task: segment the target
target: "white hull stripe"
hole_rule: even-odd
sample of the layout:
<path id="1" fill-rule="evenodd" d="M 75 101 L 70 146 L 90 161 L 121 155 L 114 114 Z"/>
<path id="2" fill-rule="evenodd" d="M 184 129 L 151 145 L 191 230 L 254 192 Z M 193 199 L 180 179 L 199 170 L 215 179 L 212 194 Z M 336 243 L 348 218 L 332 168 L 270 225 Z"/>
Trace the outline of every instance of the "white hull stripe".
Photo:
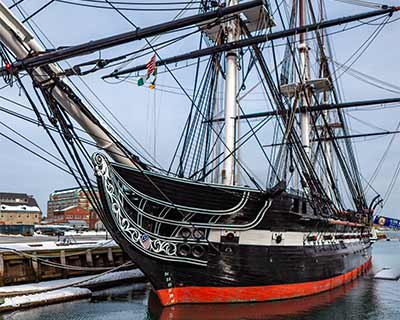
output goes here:
<path id="1" fill-rule="evenodd" d="M 251 230 L 243 231 L 221 230 L 211 230 L 208 237 L 208 241 L 216 243 L 221 243 L 221 238 L 226 237 L 230 233 L 234 234 L 235 242 L 244 245 L 271 246 L 307 246 L 324 245 L 346 243 L 360 243 L 364 238 L 360 240 L 360 233 L 326 233 L 304 232 L 276 232 L 265 230 Z M 335 236 L 339 237 L 343 235 L 355 237 L 350 239 L 336 239 Z M 310 237 L 316 236 L 316 241 L 309 241 Z M 330 240 L 324 240 L 324 236 L 331 236 Z"/>

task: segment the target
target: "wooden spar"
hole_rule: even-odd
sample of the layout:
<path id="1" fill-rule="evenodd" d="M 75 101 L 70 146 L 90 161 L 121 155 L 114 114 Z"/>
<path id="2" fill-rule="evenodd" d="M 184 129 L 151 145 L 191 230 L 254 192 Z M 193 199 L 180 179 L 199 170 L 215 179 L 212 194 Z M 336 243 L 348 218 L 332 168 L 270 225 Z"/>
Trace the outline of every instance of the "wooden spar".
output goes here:
<path id="1" fill-rule="evenodd" d="M 238 5 L 225 8 L 221 8 L 215 11 L 181 19 L 109 37 L 47 52 L 43 49 L 34 56 L 24 58 L 12 65 L 12 72 L 16 73 L 23 69 L 36 67 L 91 53 L 100 50 L 158 35 L 168 31 L 172 31 L 187 26 L 232 14 L 261 5 L 262 1 L 255 0 L 243 3 Z M 372 11 L 356 15 L 333 19 L 314 24 L 306 25 L 302 27 L 285 30 L 265 35 L 256 36 L 251 39 L 246 39 L 208 48 L 201 50 L 194 51 L 190 53 L 162 60 L 157 62 L 157 66 L 208 55 L 215 53 L 227 51 L 286 37 L 326 28 L 350 22 L 386 14 L 390 14 L 400 10 L 400 7 L 391 7 L 383 6 L 382 9 Z M 132 72 L 146 69 L 146 65 L 141 65 L 108 75 L 102 78 L 108 78 Z M 0 68 L 0 75 L 9 72 L 6 68 Z"/>
<path id="2" fill-rule="evenodd" d="M 349 135 L 341 136 L 328 137 L 324 138 L 320 138 L 319 141 L 327 141 L 334 140 L 347 139 L 351 139 L 363 137 L 369 137 L 374 136 L 387 135 L 396 134 L 400 133 L 400 130 L 396 130 L 394 131 L 389 131 L 377 132 L 362 134 Z"/>
<path id="3" fill-rule="evenodd" d="M 157 61 L 157 66 L 169 64 L 210 55 L 217 53 L 229 51 L 233 49 L 237 49 L 254 45 L 270 41 L 308 32 L 335 26 L 359 20 L 392 13 L 400 10 L 400 7 L 387 7 L 384 9 L 376 10 L 356 15 L 333 19 L 320 22 L 299 27 L 276 32 L 265 35 L 254 36 L 254 37 L 207 48 L 176 56 Z M 104 79 L 147 69 L 145 64 L 108 74 L 102 78 Z"/>
<path id="4" fill-rule="evenodd" d="M 383 104 L 398 103 L 400 102 L 400 98 L 387 98 L 385 99 L 363 100 L 359 101 L 355 101 L 343 103 L 333 104 L 322 104 L 313 106 L 310 112 L 318 112 L 320 111 L 331 110 L 348 108 L 379 105 Z M 267 112 L 262 112 L 246 114 L 240 116 L 240 120 L 245 119 L 262 118 L 280 115 L 283 113 L 280 111 L 265 111 Z M 224 121 L 224 118 L 215 118 L 217 119 L 209 120 L 209 122 L 219 122 Z M 300 107 L 293 112 L 298 113 L 302 111 Z"/>
<path id="5" fill-rule="evenodd" d="M 214 11 L 204 13 L 179 19 L 165 23 L 161 23 L 153 26 L 142 28 L 132 31 L 92 41 L 77 45 L 59 49 L 46 53 L 44 49 L 37 52 L 35 56 L 27 57 L 22 57 L 22 61 L 16 62 L 12 67 L 14 73 L 24 69 L 37 67 L 75 57 L 92 53 L 99 50 L 117 46 L 149 37 L 156 36 L 166 32 L 173 31 L 196 24 L 208 24 L 214 22 L 218 19 L 228 15 L 238 13 L 264 4 L 262 0 L 254 0 L 237 5 L 224 8 L 220 8 Z M 0 71 L 1 74 L 7 71 L 3 67 Z M 8 10 L 4 5 L 1 6 Z"/>
<path id="6" fill-rule="evenodd" d="M 400 130 L 396 130 L 394 131 L 390 131 L 376 132 L 361 134 L 350 135 L 338 136 L 329 137 L 317 139 L 313 139 L 312 142 L 325 141 L 335 140 L 348 139 L 352 139 L 356 138 L 367 137 L 385 135 L 399 134 Z M 268 147 L 272 147 L 279 146 L 285 144 L 290 144 L 288 143 L 274 143 L 276 144 L 263 145 L 264 148 Z"/>
<path id="7" fill-rule="evenodd" d="M 58 74 L 62 73 L 62 69 L 55 64 L 48 64 L 45 66 L 33 69 L 30 73 L 33 81 L 44 91 L 54 99 L 93 139 L 98 147 L 106 151 L 114 161 L 127 165 L 140 168 L 141 166 L 129 152 L 115 140 L 112 136 L 97 120 L 83 104 L 80 100 L 64 82 L 59 78 L 52 79 L 50 74 Z M 31 55 L 36 55 L 45 50 L 25 27 L 1 1 L 0 3 L 0 39 L 16 57 L 18 59 L 23 60 Z M 53 83 L 54 87 L 48 85 Z"/>

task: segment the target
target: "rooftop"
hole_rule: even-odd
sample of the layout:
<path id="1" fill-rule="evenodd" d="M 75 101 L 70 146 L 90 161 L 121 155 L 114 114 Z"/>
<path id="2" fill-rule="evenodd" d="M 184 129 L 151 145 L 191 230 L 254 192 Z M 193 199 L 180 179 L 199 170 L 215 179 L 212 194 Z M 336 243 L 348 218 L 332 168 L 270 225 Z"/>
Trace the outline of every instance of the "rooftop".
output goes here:
<path id="1" fill-rule="evenodd" d="M 29 213 L 36 212 L 40 213 L 41 212 L 39 207 L 37 206 L 19 205 L 15 206 L 11 206 L 3 204 L 1 204 L 0 207 L 0 212 L 25 212 Z"/>
<path id="2" fill-rule="evenodd" d="M 10 206 L 15 206 L 16 204 L 19 205 L 20 203 L 24 203 L 24 205 L 30 206 L 34 206 L 38 207 L 38 205 L 36 201 L 33 197 L 32 195 L 29 195 L 25 193 L 16 193 L 4 192 L 0 192 L 0 204 L 4 204 Z"/>
<path id="3" fill-rule="evenodd" d="M 0 192 L 0 198 L 25 198 L 29 197 L 28 194 L 24 193 L 16 193 L 4 192 Z"/>
<path id="4" fill-rule="evenodd" d="M 88 190 L 88 188 L 74 187 L 69 188 L 56 190 L 53 192 L 52 193 L 52 194 L 59 193 L 73 192 L 75 191 Z M 97 192 L 96 188 L 95 189 Z"/>

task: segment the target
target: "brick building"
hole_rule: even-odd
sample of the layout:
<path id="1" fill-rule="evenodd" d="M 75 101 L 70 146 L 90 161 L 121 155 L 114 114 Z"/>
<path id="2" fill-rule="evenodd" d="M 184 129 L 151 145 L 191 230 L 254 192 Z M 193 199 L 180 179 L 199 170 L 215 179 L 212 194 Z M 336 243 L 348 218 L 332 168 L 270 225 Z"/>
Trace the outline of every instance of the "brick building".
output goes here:
<path id="1" fill-rule="evenodd" d="M 88 210 L 78 206 L 69 207 L 56 211 L 55 212 L 55 220 L 58 223 L 66 223 L 72 226 L 77 228 L 82 227 L 87 227 L 90 229 L 95 229 L 98 219 L 96 214 L 93 209 Z"/>
<path id="2" fill-rule="evenodd" d="M 33 196 L 23 193 L 10 193 L 0 192 L 0 224 L 5 225 L 30 225 L 39 224 L 41 221 L 42 213 L 36 201 Z"/>
<path id="3" fill-rule="evenodd" d="M 53 192 L 49 197 L 47 213 L 47 218 L 49 223 L 67 223 L 76 226 L 84 226 L 94 230 L 96 224 L 99 220 L 87 196 L 82 188 L 70 188 L 68 189 L 58 190 Z"/>

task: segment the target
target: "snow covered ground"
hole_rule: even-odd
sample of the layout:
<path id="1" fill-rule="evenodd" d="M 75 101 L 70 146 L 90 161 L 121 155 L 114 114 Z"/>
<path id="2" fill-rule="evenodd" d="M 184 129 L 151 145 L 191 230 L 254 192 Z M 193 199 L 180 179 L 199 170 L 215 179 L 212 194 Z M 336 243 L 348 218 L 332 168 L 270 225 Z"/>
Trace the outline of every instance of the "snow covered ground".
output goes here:
<path id="1" fill-rule="evenodd" d="M 88 231 L 81 232 L 71 231 L 67 231 L 63 234 L 66 235 L 70 235 L 75 237 L 76 236 L 89 236 L 93 235 L 100 236 L 106 236 L 107 232 L 105 231 L 97 231 L 92 230 Z M 109 237 L 111 237 L 109 233 L 108 232 Z"/>
<path id="2" fill-rule="evenodd" d="M 17 309 L 44 305 L 84 298 L 88 298 L 91 296 L 91 292 L 89 289 L 70 287 L 62 289 L 48 292 L 34 294 L 17 296 L 15 297 L 5 298 L 3 303 L 0 302 L 0 312 L 11 311 Z"/>
<path id="3" fill-rule="evenodd" d="M 0 287 L 0 296 L 6 296 L 20 294 L 34 293 L 46 290 L 54 289 L 67 286 L 72 286 L 76 284 L 80 287 L 92 286 L 96 285 L 105 284 L 111 282 L 129 280 L 133 281 L 135 280 L 144 278 L 144 275 L 141 270 L 137 269 L 132 269 L 134 270 L 118 271 L 99 276 L 97 275 L 83 276 L 66 279 L 47 281 L 37 283 L 33 283 L 20 285 L 6 286 Z"/>
<path id="4" fill-rule="evenodd" d="M 392 280 L 396 281 L 400 279 L 400 270 L 396 270 L 391 268 L 383 268 L 383 269 L 377 272 L 374 276 L 375 279 Z"/>
<path id="5" fill-rule="evenodd" d="M 29 284 L 0 287 L 0 312 L 12 311 L 22 308 L 27 308 L 51 304 L 73 300 L 88 298 L 92 296 L 92 291 L 85 287 L 104 286 L 108 283 L 115 283 L 116 281 L 128 283 L 131 282 L 136 282 L 140 280 L 144 281 L 144 275 L 138 268 L 133 270 L 119 271 L 99 276 L 87 276 Z"/>
<path id="6" fill-rule="evenodd" d="M 27 242 L 21 243 L 5 243 L 0 244 L 0 250 L 5 252 L 8 248 L 10 250 L 25 251 L 32 251 L 55 250 L 60 250 L 60 247 L 65 247 L 65 249 L 86 249 L 98 247 L 115 247 L 118 245 L 112 240 L 101 240 L 99 241 L 83 241 L 75 243 L 71 243 L 65 246 L 60 242 L 49 241 L 43 242 L 35 242 L 31 243 Z"/>

